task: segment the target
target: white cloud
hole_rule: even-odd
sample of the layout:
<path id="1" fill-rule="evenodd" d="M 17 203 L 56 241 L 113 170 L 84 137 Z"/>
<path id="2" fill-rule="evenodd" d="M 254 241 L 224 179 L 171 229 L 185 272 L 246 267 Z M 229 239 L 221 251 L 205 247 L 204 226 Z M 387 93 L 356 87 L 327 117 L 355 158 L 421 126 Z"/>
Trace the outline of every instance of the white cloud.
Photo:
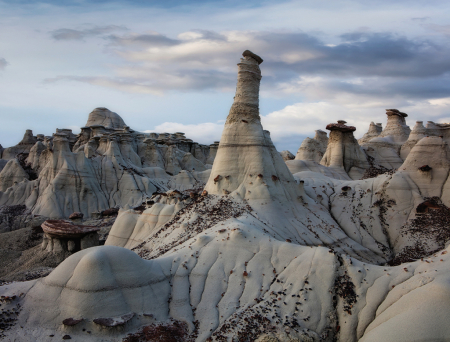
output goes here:
<path id="1" fill-rule="evenodd" d="M 166 133 L 182 132 L 186 134 L 186 137 L 200 143 L 205 144 L 210 144 L 216 141 L 220 141 L 220 140 L 224 125 L 224 119 L 215 123 L 207 122 L 208 123 L 190 124 L 184 124 L 172 122 L 165 122 L 157 126 L 153 129 L 144 131 L 146 133 L 154 132 L 161 133 Z"/>

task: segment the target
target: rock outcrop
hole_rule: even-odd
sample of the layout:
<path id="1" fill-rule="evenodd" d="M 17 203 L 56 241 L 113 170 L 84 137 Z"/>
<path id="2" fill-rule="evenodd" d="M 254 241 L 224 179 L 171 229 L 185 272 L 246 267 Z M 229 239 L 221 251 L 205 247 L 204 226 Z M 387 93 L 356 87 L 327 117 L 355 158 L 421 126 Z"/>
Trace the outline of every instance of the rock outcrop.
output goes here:
<path id="1" fill-rule="evenodd" d="M 386 114 L 388 118 L 386 126 L 380 134 L 379 137 L 387 137 L 391 140 L 396 143 L 401 143 L 405 142 L 408 138 L 410 132 L 411 132 L 410 128 L 406 124 L 405 118 L 409 115 L 396 109 L 386 109 Z"/>
<path id="2" fill-rule="evenodd" d="M 137 207 L 157 190 L 168 190 L 168 186 L 183 189 L 195 187 L 204 183 L 209 175 L 210 166 L 206 166 L 206 161 L 212 163 L 217 149 L 215 144 L 211 156 L 209 146 L 196 143 L 180 132 L 174 134 L 140 133 L 129 128 L 119 115 L 104 108 L 96 108 L 90 115 L 86 126 L 82 128 L 80 134 L 74 135 L 70 129 L 57 129 L 52 137 L 33 136 L 31 129 L 27 131 L 22 141 L 16 146 L 5 150 L 5 156 L 11 160 L 1 160 L 0 185 L 0 205 L 25 205 L 34 214 L 57 218 L 67 218 L 72 212 L 81 212 L 88 218 L 94 213 L 116 206 L 127 207 Z M 180 172 L 185 170 L 191 175 L 176 177 Z"/>
<path id="3" fill-rule="evenodd" d="M 85 126 L 87 127 L 96 126 L 102 126 L 106 128 L 113 129 L 123 129 L 126 125 L 122 118 L 118 114 L 107 109 L 108 108 L 100 107 L 94 109 L 89 115 L 88 120 Z"/>
<path id="4" fill-rule="evenodd" d="M 320 130 L 316 130 L 315 138 L 306 138 L 302 143 L 296 155 L 295 159 L 298 160 L 312 161 L 320 163 L 327 148 L 328 142 L 328 138 L 326 132 Z"/>
<path id="5" fill-rule="evenodd" d="M 79 225 L 75 225 L 71 221 L 63 220 L 47 220 L 41 225 L 44 232 L 44 237 L 42 245 L 42 249 L 48 251 L 46 252 L 72 254 L 84 249 L 100 245 L 99 244 L 99 238 L 97 233 L 100 229 L 99 227 Z"/>
<path id="6" fill-rule="evenodd" d="M 282 151 L 281 150 L 280 154 L 284 161 L 291 160 L 295 159 L 295 157 L 290 151 L 286 150 Z"/>
<path id="7" fill-rule="evenodd" d="M 33 134 L 32 130 L 27 129 L 24 135 L 22 140 L 16 145 L 11 147 L 5 148 L 2 153 L 2 159 L 9 160 L 13 159 L 18 155 L 22 153 L 29 153 L 30 150 L 37 141 L 37 137 L 33 136 Z"/>
<path id="8" fill-rule="evenodd" d="M 339 122 L 327 125 L 326 129 L 331 131 L 330 132 L 327 149 L 320 163 L 325 166 L 332 168 L 339 168 L 344 169 L 347 174 L 353 179 L 360 179 L 364 173 L 370 166 L 364 152 L 352 134 L 357 129 L 352 126 L 345 126 L 346 122 L 342 120 L 338 121 Z"/>
<path id="9" fill-rule="evenodd" d="M 359 144 L 361 145 L 380 135 L 381 131 L 381 123 L 380 126 L 379 126 L 373 122 L 371 122 L 369 128 L 368 132 L 364 134 L 364 136 L 360 139 L 358 141 Z"/>

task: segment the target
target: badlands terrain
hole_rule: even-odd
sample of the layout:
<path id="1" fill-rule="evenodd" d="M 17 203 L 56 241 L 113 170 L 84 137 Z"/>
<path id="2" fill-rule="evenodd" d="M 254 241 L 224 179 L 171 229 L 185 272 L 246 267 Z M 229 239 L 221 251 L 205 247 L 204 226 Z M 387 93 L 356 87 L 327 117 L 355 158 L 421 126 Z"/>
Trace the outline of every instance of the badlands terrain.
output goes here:
<path id="1" fill-rule="evenodd" d="M 314 137 L 304 139 L 296 154 L 276 151 L 268 131 L 263 130 L 259 115 L 260 57 L 246 50 L 238 65 L 236 94 L 219 141 L 208 146 L 197 143 L 181 133 L 141 133 L 127 126 L 119 115 L 105 108 L 95 108 L 77 136 L 68 129 L 57 129 L 53 136 L 35 135 L 28 129 L 19 145 L 0 149 L 0 340 L 5 341 L 232 341 L 409 341 L 450 341 L 450 210 L 450 149 L 450 125 L 418 121 L 412 129 L 406 123 L 407 114 L 395 109 L 386 109 L 386 123 L 372 123 L 363 138 L 355 140 L 355 127 L 340 119 L 316 131 Z"/>

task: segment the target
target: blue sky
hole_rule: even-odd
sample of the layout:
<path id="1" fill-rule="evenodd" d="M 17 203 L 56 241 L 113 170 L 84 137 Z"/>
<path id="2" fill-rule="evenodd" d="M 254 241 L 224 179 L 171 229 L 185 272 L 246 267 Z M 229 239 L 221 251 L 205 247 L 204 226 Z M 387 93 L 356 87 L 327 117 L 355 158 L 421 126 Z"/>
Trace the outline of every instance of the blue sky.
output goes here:
<path id="1" fill-rule="evenodd" d="M 450 122 L 450 4 L 446 1 L 339 1 L 282 1 L 272 2 L 250 1 L 124 1 L 54 1 L 0 0 L 0 143 L 5 147 L 19 142 L 26 128 L 49 136 L 57 128 L 73 128 L 75 132 L 86 123 L 88 113 L 94 108 L 102 106 L 120 114 L 128 125 L 137 130 L 168 131 L 185 131 L 190 138 L 205 143 L 220 139 L 223 124 L 232 102 L 236 83 L 237 64 L 243 50 L 249 49 L 263 57 L 260 110 L 264 127 L 269 130 L 278 149 L 295 153 L 304 137 L 314 135 L 314 130 L 321 129 L 340 118 L 357 127 L 356 136 L 363 136 L 371 121 L 386 123 L 384 108 L 397 108 L 409 114 L 407 122 L 413 126 L 416 120 Z"/>

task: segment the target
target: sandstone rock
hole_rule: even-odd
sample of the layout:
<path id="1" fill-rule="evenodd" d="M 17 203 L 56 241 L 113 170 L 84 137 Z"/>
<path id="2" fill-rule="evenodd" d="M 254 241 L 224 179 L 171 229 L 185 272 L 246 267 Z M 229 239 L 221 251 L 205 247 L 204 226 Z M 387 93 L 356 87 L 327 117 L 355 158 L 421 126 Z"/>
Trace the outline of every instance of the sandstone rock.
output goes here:
<path id="1" fill-rule="evenodd" d="M 326 132 L 320 130 L 316 130 L 316 133 L 314 139 L 307 138 L 303 141 L 296 155 L 295 160 L 313 161 L 319 164 L 327 148 L 328 142 L 328 138 Z"/>
<path id="2" fill-rule="evenodd" d="M 103 107 L 98 107 L 93 110 L 89 115 L 88 121 L 85 126 L 88 127 L 93 126 L 97 126 L 97 125 L 105 127 L 109 127 L 113 129 L 122 129 L 126 125 L 122 118 L 116 113 L 112 112 L 108 109 Z"/>
<path id="3" fill-rule="evenodd" d="M 279 153 L 282 157 L 284 161 L 291 160 L 295 159 L 295 157 L 290 151 L 286 150 L 283 151 Z"/>
<path id="4" fill-rule="evenodd" d="M 15 146 L 9 147 L 4 149 L 2 153 L 2 159 L 9 160 L 15 158 L 18 154 L 23 153 L 29 153 L 30 150 L 37 141 L 37 139 L 33 134 L 32 130 L 26 130 L 26 131 L 22 140 Z"/>
<path id="5" fill-rule="evenodd" d="M 0 191 L 6 191 L 10 187 L 21 182 L 29 180 L 29 176 L 22 167 L 17 159 L 10 159 L 0 173 Z"/>
<path id="6" fill-rule="evenodd" d="M 371 122 L 369 128 L 368 132 L 360 139 L 358 141 L 359 144 L 361 145 L 369 141 L 373 138 L 379 136 L 379 135 L 381 132 L 381 123 L 380 126 L 377 125 L 373 122 Z"/>
<path id="7" fill-rule="evenodd" d="M 74 253 L 80 250 L 95 246 L 98 246 L 99 242 L 97 231 L 101 228 L 90 226 L 76 225 L 69 221 L 63 220 L 47 220 L 41 225 L 44 232 L 44 239 L 42 244 L 42 248 L 49 252 L 60 253 L 66 253 L 64 252 Z"/>
<path id="8" fill-rule="evenodd" d="M 333 168 L 342 168 L 353 179 L 359 179 L 370 166 L 363 150 L 359 145 L 353 135 L 356 128 L 352 126 L 346 126 L 344 121 L 338 121 L 338 123 L 333 123 L 326 126 L 326 129 L 330 130 L 330 137 L 329 137 L 327 149 L 320 163 L 325 166 Z"/>
<path id="9" fill-rule="evenodd" d="M 76 212 L 72 213 L 69 217 L 69 219 L 74 220 L 79 220 L 83 219 L 84 214 L 80 212 Z"/>
<path id="10" fill-rule="evenodd" d="M 403 113 L 396 109 L 386 109 L 386 114 L 388 118 L 386 126 L 379 136 L 382 137 L 386 137 L 396 143 L 402 143 L 406 141 L 411 131 L 409 127 L 406 124 L 405 118 L 408 116 L 406 113 Z"/>

